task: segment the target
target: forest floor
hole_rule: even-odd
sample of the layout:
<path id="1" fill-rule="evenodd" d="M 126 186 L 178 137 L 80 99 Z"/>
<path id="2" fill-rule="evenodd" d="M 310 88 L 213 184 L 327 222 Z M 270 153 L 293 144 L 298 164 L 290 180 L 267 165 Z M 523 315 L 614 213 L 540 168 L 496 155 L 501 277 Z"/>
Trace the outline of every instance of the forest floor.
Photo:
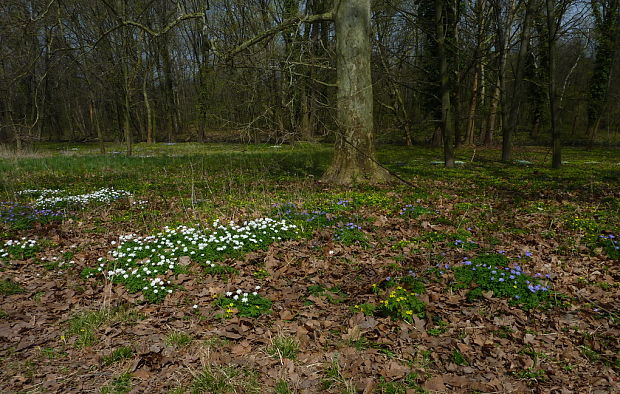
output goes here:
<path id="1" fill-rule="evenodd" d="M 383 146 L 379 160 L 416 186 L 398 184 L 387 187 L 336 188 L 318 182 L 330 156 L 330 146 L 305 144 L 289 146 L 160 144 L 137 146 L 134 158 L 117 153 L 97 154 L 95 145 L 51 145 L 33 155 L 0 159 L 0 253 L 0 392 L 205 393 L 252 392 L 412 393 L 419 392 L 476 392 L 607 393 L 620 391 L 620 185 L 619 151 L 566 149 L 564 169 L 548 170 L 549 150 L 535 147 L 516 150 L 516 163 L 498 164 L 496 150 L 461 150 L 462 164 L 451 170 L 432 163 L 442 157 L 438 150 Z M 243 229 L 228 224 L 232 222 L 251 221 Z"/>

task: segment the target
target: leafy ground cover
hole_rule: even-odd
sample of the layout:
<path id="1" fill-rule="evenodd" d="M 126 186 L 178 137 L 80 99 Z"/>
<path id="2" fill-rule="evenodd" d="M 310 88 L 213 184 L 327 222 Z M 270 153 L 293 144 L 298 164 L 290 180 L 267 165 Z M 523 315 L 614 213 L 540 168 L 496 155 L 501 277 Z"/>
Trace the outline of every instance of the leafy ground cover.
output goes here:
<path id="1" fill-rule="evenodd" d="M 617 152 L 568 150 L 563 171 L 545 169 L 547 152 L 536 147 L 517 151 L 518 161 L 509 165 L 496 163 L 497 151 L 462 151 L 460 168 L 449 170 L 433 164 L 441 152 L 411 148 L 383 148 L 379 153 L 382 162 L 414 185 L 348 189 L 328 187 L 317 180 L 329 159 L 329 149 L 320 145 L 264 146 L 177 144 L 137 145 L 135 158 L 119 154 L 95 155 L 97 146 L 48 145 L 33 157 L 0 160 L 0 252 L 0 392 L 139 391 L 180 393 L 243 392 L 551 392 L 563 389 L 575 392 L 612 392 L 620 389 L 620 272 L 618 238 L 620 231 L 620 165 Z"/>

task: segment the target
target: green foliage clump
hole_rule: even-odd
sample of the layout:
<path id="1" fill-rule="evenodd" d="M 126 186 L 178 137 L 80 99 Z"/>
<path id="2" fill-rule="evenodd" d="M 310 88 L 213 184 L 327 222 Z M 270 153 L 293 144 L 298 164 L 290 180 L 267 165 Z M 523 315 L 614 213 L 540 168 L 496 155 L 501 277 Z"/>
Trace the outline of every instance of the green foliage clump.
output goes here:
<path id="1" fill-rule="evenodd" d="M 567 219 L 565 222 L 568 228 L 586 234 L 591 234 L 595 233 L 599 230 L 599 226 L 595 220 L 590 218 L 586 218 L 575 216 Z"/>
<path id="2" fill-rule="evenodd" d="M 422 301 L 417 298 L 417 294 L 407 290 L 401 286 L 397 286 L 394 290 L 390 291 L 386 298 L 380 302 L 377 309 L 377 313 L 384 316 L 388 316 L 396 320 L 401 320 L 409 322 L 413 322 L 413 314 L 423 318 L 426 306 Z"/>
<path id="3" fill-rule="evenodd" d="M 221 317 L 230 318 L 234 316 L 247 317 L 258 317 L 264 314 L 271 314 L 272 301 L 260 295 L 255 291 L 251 293 L 238 290 L 235 292 L 227 292 L 225 296 L 221 296 L 215 301 L 215 305 L 225 310 Z M 258 285 L 256 290 L 261 289 Z"/>
<path id="4" fill-rule="evenodd" d="M 404 218 L 416 218 L 423 215 L 434 213 L 434 211 L 426 207 L 409 204 L 407 204 L 404 208 L 400 210 L 399 215 Z"/>

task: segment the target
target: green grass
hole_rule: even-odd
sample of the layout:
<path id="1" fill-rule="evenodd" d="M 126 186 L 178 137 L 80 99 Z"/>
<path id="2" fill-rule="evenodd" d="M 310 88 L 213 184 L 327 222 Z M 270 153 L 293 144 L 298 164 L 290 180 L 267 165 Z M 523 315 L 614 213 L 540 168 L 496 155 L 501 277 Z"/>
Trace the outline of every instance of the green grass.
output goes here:
<path id="1" fill-rule="evenodd" d="M 321 381 L 322 390 L 328 390 L 346 394 L 352 394 L 358 392 L 352 381 L 343 376 L 342 372 L 342 368 L 339 361 L 338 354 L 336 354 L 326 365 L 323 372 L 323 377 Z"/>
<path id="2" fill-rule="evenodd" d="M 391 381 L 381 377 L 377 386 L 376 393 L 389 394 L 396 394 L 419 393 L 425 393 L 425 391 L 419 386 L 417 382 L 418 376 L 416 373 L 410 373 L 405 376 L 402 380 L 396 381 Z"/>
<path id="3" fill-rule="evenodd" d="M 514 372 L 512 375 L 519 379 L 526 380 L 545 381 L 547 378 L 546 372 L 542 369 L 529 368 L 529 369 Z"/>
<path id="4" fill-rule="evenodd" d="M 109 308 L 93 311 L 83 311 L 76 314 L 68 321 L 68 327 L 65 332 L 65 336 L 70 338 L 75 337 L 75 345 L 80 348 L 92 346 L 98 342 L 97 333 L 98 329 L 102 326 L 113 322 L 117 322 L 127 324 L 132 324 L 144 317 L 142 315 L 132 310 L 125 307 L 118 307 L 114 308 Z"/>
<path id="5" fill-rule="evenodd" d="M 318 297 L 325 297 L 329 303 L 334 304 L 339 304 L 347 300 L 348 298 L 347 294 L 338 286 L 331 287 L 329 288 L 321 284 L 316 284 L 308 286 L 308 293 L 313 296 Z"/>
<path id="6" fill-rule="evenodd" d="M 189 345 L 193 340 L 192 336 L 184 332 L 171 332 L 166 338 L 166 343 L 171 346 L 182 347 Z"/>
<path id="7" fill-rule="evenodd" d="M 209 394 L 207 393 L 221 394 L 234 392 L 253 393 L 262 393 L 258 379 L 258 375 L 255 371 L 241 367 L 229 365 L 230 366 L 216 366 L 212 365 L 205 368 L 198 374 L 194 378 L 187 391 L 192 394 Z"/>
<path id="8" fill-rule="evenodd" d="M 45 347 L 47 348 L 41 348 L 41 354 L 46 358 L 50 360 L 53 360 L 62 358 L 67 357 L 68 354 L 64 351 L 59 349 L 53 348 L 49 348 Z"/>
<path id="9" fill-rule="evenodd" d="M 20 284 L 10 279 L 6 279 L 4 280 L 0 280 L 0 295 L 4 295 L 5 296 L 23 293 L 24 291 Z"/>
<path id="10" fill-rule="evenodd" d="M 295 337 L 282 335 L 279 335 L 272 339 L 272 343 L 267 349 L 267 353 L 271 356 L 275 358 L 284 358 L 293 360 L 296 359 L 299 352 L 299 341 Z"/>
<path id="11" fill-rule="evenodd" d="M 127 393 L 131 390 L 132 382 L 132 377 L 129 372 L 125 372 L 117 377 L 109 384 L 101 388 L 101 394 L 123 394 Z"/>
<path id="12" fill-rule="evenodd" d="M 459 351 L 458 350 L 454 350 L 451 354 L 451 358 L 450 356 L 451 361 L 457 365 L 462 366 L 468 365 L 469 364 L 467 360 L 463 354 Z"/>
<path id="13" fill-rule="evenodd" d="M 108 355 L 103 357 L 103 365 L 110 365 L 123 360 L 133 358 L 134 354 L 132 347 L 128 346 L 125 346 L 118 348 Z"/>
<path id="14" fill-rule="evenodd" d="M 289 394 L 293 392 L 290 390 L 288 382 L 285 380 L 281 379 L 277 381 L 275 388 L 275 393 L 278 394 Z"/>

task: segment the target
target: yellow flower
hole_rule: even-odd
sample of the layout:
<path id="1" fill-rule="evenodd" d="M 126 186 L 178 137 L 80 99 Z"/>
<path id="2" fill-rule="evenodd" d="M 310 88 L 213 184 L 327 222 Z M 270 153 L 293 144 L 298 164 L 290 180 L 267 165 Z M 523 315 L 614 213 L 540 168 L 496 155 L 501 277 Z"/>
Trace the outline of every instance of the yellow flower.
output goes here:
<path id="1" fill-rule="evenodd" d="M 227 309 L 226 312 L 229 313 L 234 313 L 234 310 L 232 309 Z"/>
<path id="2" fill-rule="evenodd" d="M 412 310 L 409 310 L 405 311 L 405 314 L 410 315 L 414 314 L 413 313 L 413 311 Z"/>

